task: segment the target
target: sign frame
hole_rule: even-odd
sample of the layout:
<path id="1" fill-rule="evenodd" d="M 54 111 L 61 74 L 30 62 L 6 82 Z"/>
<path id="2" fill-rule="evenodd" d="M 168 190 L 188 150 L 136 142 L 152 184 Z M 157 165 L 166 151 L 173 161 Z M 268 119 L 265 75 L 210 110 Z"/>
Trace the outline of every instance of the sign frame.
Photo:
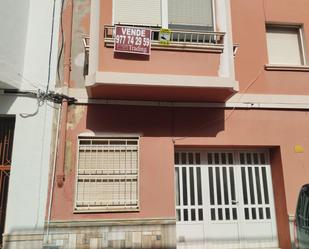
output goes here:
<path id="1" fill-rule="evenodd" d="M 171 42 L 171 37 L 172 33 L 171 29 L 167 29 L 161 28 L 159 34 L 159 41 L 160 45 L 167 46 L 169 46 Z"/>
<path id="2" fill-rule="evenodd" d="M 117 25 L 116 27 L 115 25 L 114 36 L 114 53 L 122 53 L 137 54 L 146 56 L 150 56 L 151 54 L 151 37 L 152 31 L 150 28 L 138 27 L 126 26 L 121 25 Z M 147 49 L 144 51 L 133 51 L 140 49 Z M 130 35 L 126 34 L 122 34 L 125 32 L 130 34 Z M 119 42 L 123 44 L 120 44 L 119 46 Z M 131 35 L 132 31 L 133 35 Z M 144 47 L 143 43 L 145 43 Z M 137 35 L 134 34 L 139 34 Z M 130 42 L 131 44 L 128 43 Z"/>

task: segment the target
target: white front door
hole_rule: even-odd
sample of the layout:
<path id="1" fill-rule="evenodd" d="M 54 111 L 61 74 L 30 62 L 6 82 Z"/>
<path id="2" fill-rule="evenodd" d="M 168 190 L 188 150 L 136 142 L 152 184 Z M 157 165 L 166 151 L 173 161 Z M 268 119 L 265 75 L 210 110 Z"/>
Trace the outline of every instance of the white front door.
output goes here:
<path id="1" fill-rule="evenodd" d="M 177 233 L 178 247 L 191 248 L 253 248 L 274 247 L 278 246 L 270 167 L 266 151 L 228 151 L 224 152 L 212 151 L 184 152 L 176 152 L 175 159 Z"/>

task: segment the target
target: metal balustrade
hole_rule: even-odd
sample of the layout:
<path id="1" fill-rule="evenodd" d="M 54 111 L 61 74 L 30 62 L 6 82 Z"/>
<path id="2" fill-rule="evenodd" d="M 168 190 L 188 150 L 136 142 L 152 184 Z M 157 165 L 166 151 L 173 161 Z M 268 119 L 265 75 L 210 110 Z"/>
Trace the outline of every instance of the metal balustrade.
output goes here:
<path id="1" fill-rule="evenodd" d="M 14 128 L 15 122 L 14 118 L 8 117 L 0 117 L 0 166 L 11 166 L 12 148 L 13 144 Z"/>
<path id="2" fill-rule="evenodd" d="M 169 45 L 160 44 L 160 39 L 159 35 L 160 31 L 160 28 L 151 28 L 152 32 L 151 37 L 151 43 L 152 49 L 165 50 L 177 50 L 194 51 L 209 52 L 222 53 L 224 48 L 224 40 L 225 32 L 207 32 L 188 30 L 181 30 L 179 29 L 171 30 L 171 40 Z M 115 30 L 115 26 L 109 25 L 104 25 L 104 41 L 106 47 L 114 47 Z"/>
<path id="3" fill-rule="evenodd" d="M 3 234 L 4 230 L 6 211 L 8 191 L 8 187 L 12 160 L 12 156 L 13 142 L 15 122 L 15 117 L 0 117 L 0 233 Z M 0 248 L 2 248 L 2 236 L 0 236 Z"/>

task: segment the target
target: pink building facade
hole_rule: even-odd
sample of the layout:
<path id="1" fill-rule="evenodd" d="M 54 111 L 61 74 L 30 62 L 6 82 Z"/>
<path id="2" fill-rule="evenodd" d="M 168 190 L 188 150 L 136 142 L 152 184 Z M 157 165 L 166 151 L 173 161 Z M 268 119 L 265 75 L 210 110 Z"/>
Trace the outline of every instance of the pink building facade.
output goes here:
<path id="1" fill-rule="evenodd" d="M 309 142 L 308 123 L 309 96 L 308 35 L 309 16 L 305 13 L 309 6 L 305 0 L 262 1 L 195 0 L 189 5 L 184 1 L 162 0 L 137 1 L 94 0 L 81 2 L 68 1 L 63 13 L 64 36 L 69 42 L 64 49 L 64 86 L 69 95 L 77 99 L 74 105 L 63 105 L 59 139 L 58 159 L 51 177 L 49 205 L 46 212 L 46 241 L 61 248 L 270 248 L 291 249 L 293 244 L 292 227 L 298 191 L 301 186 L 309 181 L 308 154 Z M 151 29 L 151 55 L 134 54 L 114 51 L 115 30 L 116 26 Z M 169 44 L 160 43 L 163 28 L 172 32 Z M 69 71 L 66 62 L 72 62 Z"/>

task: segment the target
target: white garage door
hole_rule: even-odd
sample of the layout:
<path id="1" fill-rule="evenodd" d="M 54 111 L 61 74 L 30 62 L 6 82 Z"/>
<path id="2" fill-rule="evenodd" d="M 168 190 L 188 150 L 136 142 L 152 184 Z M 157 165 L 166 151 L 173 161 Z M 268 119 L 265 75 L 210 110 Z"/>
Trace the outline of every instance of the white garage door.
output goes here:
<path id="1" fill-rule="evenodd" d="M 255 248 L 278 247 L 277 234 L 270 167 L 267 151 L 178 151 L 175 155 L 176 208 L 177 220 L 177 234 L 178 248 Z"/>

